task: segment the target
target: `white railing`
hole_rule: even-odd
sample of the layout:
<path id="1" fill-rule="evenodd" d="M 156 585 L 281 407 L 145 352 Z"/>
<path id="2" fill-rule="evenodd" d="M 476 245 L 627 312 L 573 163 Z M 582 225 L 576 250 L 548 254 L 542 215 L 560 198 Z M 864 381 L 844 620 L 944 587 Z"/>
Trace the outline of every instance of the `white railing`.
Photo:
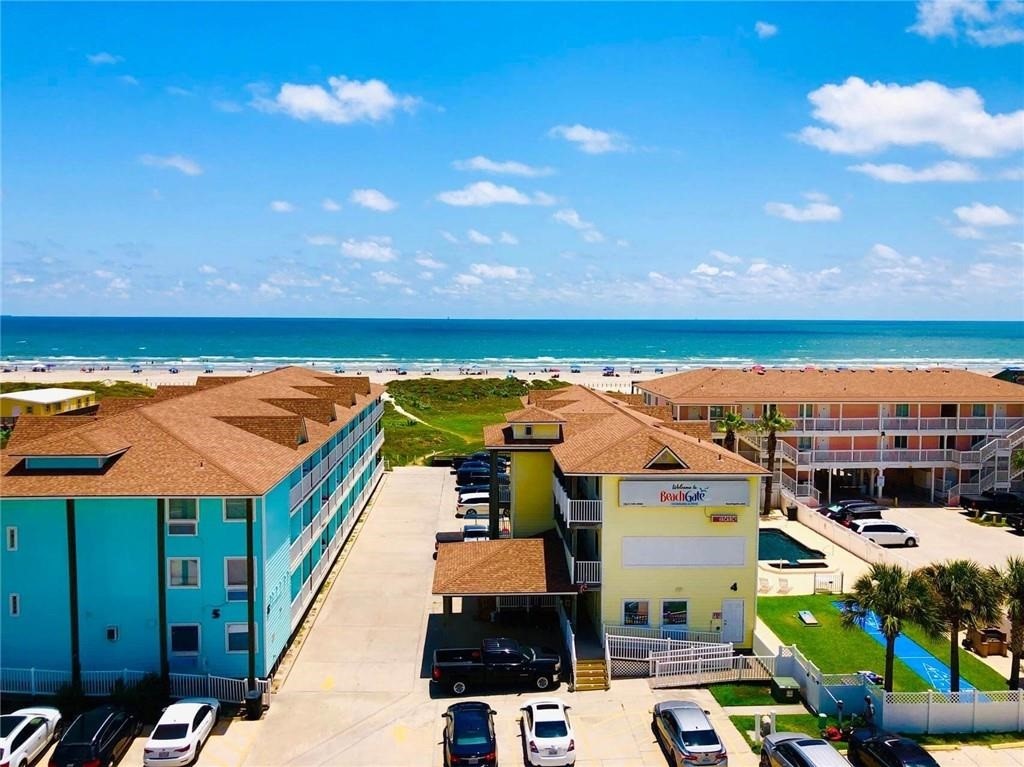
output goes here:
<path id="1" fill-rule="evenodd" d="M 247 680 L 213 675 L 200 675 L 172 673 L 169 678 L 172 697 L 211 697 L 223 702 L 240 703 L 244 701 L 248 686 Z M 270 680 L 256 678 L 257 689 L 262 693 L 264 705 L 270 705 Z"/>
<path id="2" fill-rule="evenodd" d="M 730 654 L 716 656 L 687 658 L 683 657 L 654 660 L 652 655 L 650 687 L 662 687 L 697 686 L 723 682 L 769 680 L 775 675 L 777 656 L 751 656 Z"/>
<path id="3" fill-rule="evenodd" d="M 560 600 L 556 600 L 556 606 L 563 638 L 567 652 L 571 673 L 571 678 L 574 685 L 576 681 L 577 665 L 577 660 L 575 644 L 575 636 L 571 622 Z"/>
<path id="4" fill-rule="evenodd" d="M 722 645 L 720 632 L 709 629 L 691 629 L 686 626 L 667 626 L 657 627 L 630 625 L 603 624 L 604 633 L 609 636 L 652 639 L 674 642 L 681 642 L 690 644 L 699 643 L 710 645 Z M 670 645 L 659 649 L 673 649 Z"/>
<path id="5" fill-rule="evenodd" d="M 557 478 L 553 478 L 553 492 L 562 517 L 566 524 L 601 524 L 603 520 L 603 500 L 570 500 L 566 491 Z"/>
<path id="6" fill-rule="evenodd" d="M 878 545 L 838 523 L 798 502 L 798 521 L 869 563 L 896 564 L 908 570 L 914 569 L 909 560 L 891 550 Z"/>
<path id="7" fill-rule="evenodd" d="M 601 561 L 587 561 L 575 560 L 574 583 L 592 585 L 601 585 Z"/>
<path id="8" fill-rule="evenodd" d="M 897 417 L 883 416 L 852 418 L 818 417 L 792 418 L 793 426 L 787 433 L 822 432 L 838 433 L 859 432 L 934 432 L 949 433 L 953 432 L 998 433 L 1010 431 L 1024 426 L 1024 419 L 1017 417 Z M 751 425 L 757 423 L 757 419 L 746 418 L 747 423 Z M 691 423 L 707 423 L 704 421 L 695 421 Z"/>
<path id="9" fill-rule="evenodd" d="M 940 449 L 891 449 L 879 450 L 826 450 L 800 451 L 800 465 L 837 463 L 846 465 L 860 463 L 878 464 L 883 463 L 955 463 L 957 451 Z"/>
<path id="10" fill-rule="evenodd" d="M 780 489 L 786 492 L 797 500 L 812 499 L 820 504 L 820 493 L 811 483 L 798 483 L 794 478 L 781 471 L 776 477 L 779 482 Z"/>

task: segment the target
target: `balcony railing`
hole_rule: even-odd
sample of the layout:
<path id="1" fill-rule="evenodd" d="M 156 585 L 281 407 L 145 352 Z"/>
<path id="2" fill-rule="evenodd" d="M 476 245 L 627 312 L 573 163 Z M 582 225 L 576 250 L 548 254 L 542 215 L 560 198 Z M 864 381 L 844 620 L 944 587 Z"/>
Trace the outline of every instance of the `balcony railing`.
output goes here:
<path id="1" fill-rule="evenodd" d="M 553 478 L 553 490 L 557 506 L 562 517 L 566 524 L 601 524 L 603 520 L 603 501 L 586 499 L 569 499 L 568 494 L 557 478 Z"/>
<path id="2" fill-rule="evenodd" d="M 597 585 L 601 585 L 601 561 L 595 561 L 575 560 L 574 583 L 578 584 Z"/>
<path id="3" fill-rule="evenodd" d="M 894 417 L 839 418 L 834 417 L 790 418 L 794 425 L 788 434 L 795 434 L 803 432 L 825 432 L 846 433 L 851 432 L 878 433 L 882 431 L 906 433 L 925 432 L 954 433 L 958 432 L 996 434 L 1004 434 L 1024 426 L 1024 418 L 1015 417 Z M 746 418 L 747 423 L 751 425 L 756 423 L 757 419 Z M 703 420 L 692 423 L 705 423 Z"/>

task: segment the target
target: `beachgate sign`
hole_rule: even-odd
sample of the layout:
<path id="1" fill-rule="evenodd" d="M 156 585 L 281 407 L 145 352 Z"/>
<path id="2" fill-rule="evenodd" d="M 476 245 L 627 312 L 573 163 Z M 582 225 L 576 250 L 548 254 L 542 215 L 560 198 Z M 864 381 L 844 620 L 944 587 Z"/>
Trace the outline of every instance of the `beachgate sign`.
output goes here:
<path id="1" fill-rule="evenodd" d="M 619 506 L 654 506 L 710 507 L 749 506 L 749 484 L 743 480 L 720 481 L 660 481 L 624 480 L 619 482 Z"/>

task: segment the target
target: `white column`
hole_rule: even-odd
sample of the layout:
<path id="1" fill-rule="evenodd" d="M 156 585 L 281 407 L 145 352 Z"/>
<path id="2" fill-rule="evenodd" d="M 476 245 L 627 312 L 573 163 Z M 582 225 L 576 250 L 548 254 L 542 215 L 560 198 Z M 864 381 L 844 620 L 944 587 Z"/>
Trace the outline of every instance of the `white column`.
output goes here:
<path id="1" fill-rule="evenodd" d="M 933 466 L 930 471 L 930 501 L 934 504 L 935 494 L 934 484 L 935 482 L 935 469 Z"/>

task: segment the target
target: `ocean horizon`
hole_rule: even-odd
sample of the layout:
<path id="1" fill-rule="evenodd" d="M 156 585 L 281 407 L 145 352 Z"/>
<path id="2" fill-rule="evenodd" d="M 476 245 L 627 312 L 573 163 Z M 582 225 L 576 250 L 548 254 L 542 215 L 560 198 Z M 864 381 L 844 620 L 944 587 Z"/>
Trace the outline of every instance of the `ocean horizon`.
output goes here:
<path id="1" fill-rule="evenodd" d="M 7 364 L 52 363 L 59 366 L 148 364 L 215 365 L 226 369 L 301 364 L 365 367 L 484 367 L 499 372 L 519 367 L 630 365 L 677 367 L 770 365 L 781 366 L 819 365 L 833 367 L 944 365 L 988 369 L 1020 364 L 1024 358 L 1024 321 L 754 320 L 618 320 L 289 318 L 109 317 L 50 317 L 4 316 L 0 320 L 0 352 Z"/>

